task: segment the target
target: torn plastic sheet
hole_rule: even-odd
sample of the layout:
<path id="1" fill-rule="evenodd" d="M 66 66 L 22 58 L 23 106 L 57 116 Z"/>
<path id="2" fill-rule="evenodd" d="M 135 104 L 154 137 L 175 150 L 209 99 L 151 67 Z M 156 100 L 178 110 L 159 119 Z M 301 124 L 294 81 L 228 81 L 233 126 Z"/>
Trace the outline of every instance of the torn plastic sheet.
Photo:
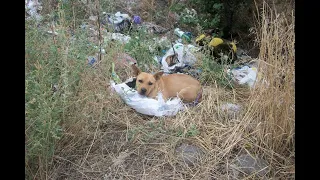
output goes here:
<path id="1" fill-rule="evenodd" d="M 112 81 L 110 83 L 112 88 L 117 92 L 127 105 L 134 109 L 138 112 L 142 114 L 153 116 L 161 117 L 162 116 L 172 116 L 176 115 L 179 111 L 184 109 L 184 106 L 180 98 L 176 97 L 177 98 L 170 99 L 165 102 L 162 96 L 161 92 L 158 93 L 157 100 L 155 99 L 140 95 L 137 91 L 132 88 L 131 88 L 125 83 L 116 84 L 114 83 L 116 82 Z"/>

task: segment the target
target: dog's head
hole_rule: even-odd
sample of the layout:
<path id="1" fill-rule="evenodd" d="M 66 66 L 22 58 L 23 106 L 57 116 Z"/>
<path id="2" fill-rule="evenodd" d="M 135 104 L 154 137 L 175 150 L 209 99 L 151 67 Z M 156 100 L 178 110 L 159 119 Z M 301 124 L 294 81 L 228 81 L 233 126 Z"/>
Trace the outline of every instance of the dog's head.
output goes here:
<path id="1" fill-rule="evenodd" d="M 163 74 L 163 72 L 157 72 L 157 73 L 153 75 L 148 73 L 142 72 L 141 71 L 135 64 L 132 64 L 131 66 L 133 70 L 133 72 L 136 77 L 136 87 L 139 94 L 142 95 L 149 96 L 151 92 L 152 92 L 157 89 L 155 89 L 157 81 L 160 79 Z"/>

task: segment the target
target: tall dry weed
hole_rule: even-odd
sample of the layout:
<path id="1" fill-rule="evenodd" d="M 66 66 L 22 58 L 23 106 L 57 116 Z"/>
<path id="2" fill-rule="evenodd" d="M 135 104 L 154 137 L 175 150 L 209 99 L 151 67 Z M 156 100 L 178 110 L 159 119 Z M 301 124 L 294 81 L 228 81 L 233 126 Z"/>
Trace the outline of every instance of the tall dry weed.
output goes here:
<path id="1" fill-rule="evenodd" d="M 295 51 L 295 38 L 294 23 L 295 21 L 294 10 L 289 18 L 282 13 L 276 13 L 275 7 L 272 7 L 265 3 L 263 3 L 263 7 L 261 11 L 261 27 L 257 34 L 257 41 L 260 45 L 260 52 L 259 57 L 261 61 L 259 70 L 262 74 L 261 83 L 257 85 L 250 98 L 251 109 L 249 111 L 255 122 L 260 123 L 258 134 L 260 144 L 273 150 L 276 152 L 281 154 L 287 151 L 292 151 L 294 147 L 295 121 Z"/>

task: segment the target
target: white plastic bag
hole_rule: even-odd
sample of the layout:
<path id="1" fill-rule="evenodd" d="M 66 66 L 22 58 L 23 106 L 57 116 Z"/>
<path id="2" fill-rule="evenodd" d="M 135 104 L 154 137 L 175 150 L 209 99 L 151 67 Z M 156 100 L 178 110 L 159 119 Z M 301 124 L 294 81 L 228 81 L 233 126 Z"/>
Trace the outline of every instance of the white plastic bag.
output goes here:
<path id="1" fill-rule="evenodd" d="M 247 84 L 250 86 L 248 87 L 253 87 L 254 84 L 257 78 L 257 69 L 256 67 L 242 66 L 244 67 L 232 69 L 231 72 L 232 75 L 234 80 L 239 84 L 241 85 L 243 84 Z"/>
<path id="2" fill-rule="evenodd" d="M 40 10 L 41 12 L 42 8 L 41 3 L 36 0 L 31 0 L 27 1 L 27 0 L 25 1 L 26 5 L 25 8 L 27 11 L 27 12 L 30 16 L 32 18 L 36 19 L 38 21 L 42 19 L 42 16 L 36 11 Z"/>
<path id="3" fill-rule="evenodd" d="M 180 43 L 176 43 L 173 47 L 174 47 L 174 51 L 171 47 L 166 53 L 164 57 L 163 55 L 161 62 L 163 70 L 165 73 L 169 73 L 177 67 L 185 67 L 185 65 L 187 65 L 192 66 L 196 61 L 196 57 L 191 53 L 194 49 L 194 47 L 192 46 L 184 46 L 184 45 Z M 178 54 L 178 58 L 179 62 L 176 64 L 170 67 L 166 61 L 166 58 L 169 56 L 174 55 L 174 52 Z"/>
<path id="4" fill-rule="evenodd" d="M 108 21 L 114 24 L 118 24 L 122 22 L 122 21 L 127 19 L 130 20 L 131 20 L 131 19 L 128 14 L 123 14 L 119 12 L 117 12 L 117 13 L 112 16 L 111 15 L 108 19 L 110 20 Z"/>
<path id="5" fill-rule="evenodd" d="M 180 98 L 174 98 L 165 102 L 163 98 L 161 93 L 158 94 L 158 100 L 146 97 L 141 95 L 135 90 L 129 87 L 124 83 L 119 84 L 115 84 L 114 81 L 110 81 L 112 87 L 120 96 L 125 102 L 128 105 L 134 109 L 138 112 L 142 114 L 160 117 L 161 116 L 173 116 L 177 114 L 177 112 L 184 109 L 184 107 Z"/>
<path id="6" fill-rule="evenodd" d="M 104 37 L 106 42 L 110 40 L 114 40 L 119 41 L 125 44 L 129 42 L 131 38 L 132 37 L 119 33 L 114 33 L 106 32 L 106 36 Z"/>

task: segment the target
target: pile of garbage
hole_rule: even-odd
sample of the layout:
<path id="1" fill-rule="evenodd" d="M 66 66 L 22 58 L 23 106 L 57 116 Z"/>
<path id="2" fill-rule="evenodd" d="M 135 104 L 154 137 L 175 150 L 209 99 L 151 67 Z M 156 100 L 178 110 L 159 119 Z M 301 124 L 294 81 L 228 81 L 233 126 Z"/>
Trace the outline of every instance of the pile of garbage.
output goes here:
<path id="1" fill-rule="evenodd" d="M 150 54 L 154 55 L 155 64 L 158 64 L 160 70 L 162 70 L 165 74 L 178 73 L 188 74 L 197 79 L 201 78 L 202 69 L 196 66 L 198 60 L 196 54 L 204 52 L 207 47 L 211 48 L 211 55 L 217 60 L 225 58 L 232 59 L 232 63 L 244 57 L 241 53 L 235 42 L 229 41 L 216 36 L 213 31 L 209 31 L 196 37 L 191 32 L 187 32 L 178 27 L 171 29 L 165 28 L 150 22 L 144 22 L 142 18 L 138 15 L 131 15 L 121 12 L 111 13 L 103 12 L 100 17 L 96 16 L 90 16 L 87 23 L 80 25 L 81 29 L 88 32 L 88 45 L 98 50 L 87 57 L 87 62 L 89 66 L 94 68 L 98 63 L 98 57 L 102 54 L 106 54 L 104 47 L 114 41 L 123 44 L 128 44 L 137 37 L 130 37 L 130 32 L 143 30 L 148 33 L 157 34 L 161 35 L 143 44 L 148 48 Z M 112 86 L 128 105 L 140 112 L 144 114 L 159 116 L 168 116 L 175 115 L 183 106 L 180 99 L 175 99 L 171 101 L 164 102 L 161 93 L 158 96 L 158 100 L 148 99 L 140 97 L 134 90 L 134 81 L 127 80 L 123 82 L 124 78 L 117 75 L 116 71 L 122 68 L 128 68 L 130 63 L 139 63 L 127 53 L 121 53 L 113 58 L 112 67 Z M 245 64 L 235 68 L 229 68 L 226 72 L 233 81 L 240 85 L 247 85 L 252 88 L 259 76 L 256 66 Z M 26 19 L 34 19 L 39 22 L 42 18 L 39 12 L 42 10 L 42 4 L 37 0 L 29 0 L 25 2 Z M 47 29 L 45 32 L 58 37 L 60 33 Z M 141 103 L 150 105 L 149 109 L 143 109 Z M 173 33 L 175 40 L 168 36 L 169 30 Z M 197 12 L 190 11 L 188 14 L 193 17 Z M 100 18 L 100 28 L 98 31 L 97 22 Z M 102 42 L 100 42 L 100 34 L 102 37 Z M 246 56 L 249 60 L 253 58 Z M 231 52 L 231 56 L 226 53 Z M 226 51 L 221 54 L 222 50 Z"/>
<path id="2" fill-rule="evenodd" d="M 154 55 L 155 62 L 165 74 L 178 73 L 188 74 L 199 79 L 202 73 L 202 69 L 196 67 L 197 59 L 196 53 L 203 53 L 203 49 L 207 46 L 215 49 L 224 49 L 233 53 L 231 57 L 235 62 L 238 58 L 244 57 L 236 46 L 235 42 L 228 41 L 218 37 L 211 36 L 210 33 L 202 34 L 195 38 L 191 32 L 186 32 L 179 28 L 172 29 L 176 39 L 175 41 L 165 35 L 154 38 L 144 44 L 148 47 L 149 53 Z M 179 98 L 177 98 L 164 102 L 161 92 L 158 95 L 158 100 L 146 98 L 139 95 L 135 89 L 135 78 L 126 79 L 117 75 L 116 71 L 122 68 L 128 68 L 130 63 L 139 63 L 127 53 L 117 54 L 112 63 L 112 77 L 111 86 L 127 104 L 138 112 L 149 115 L 158 116 L 173 116 L 180 110 L 184 109 L 184 105 Z M 148 22 L 143 22 L 140 16 L 136 15 L 130 16 L 124 13 L 118 12 L 114 14 L 103 12 L 101 19 L 100 17 L 103 43 L 107 46 L 112 40 L 123 44 L 127 44 L 135 38 L 130 37 L 130 30 L 144 30 L 149 33 L 162 34 L 171 30 Z M 235 68 L 229 68 L 226 72 L 234 82 L 240 85 L 248 85 L 251 89 L 258 78 L 259 74 L 255 66 L 249 64 L 245 64 Z M 90 15 L 88 24 L 83 24 L 79 27 L 91 33 L 91 38 L 98 37 L 99 34 L 96 25 L 98 17 Z M 92 44 L 99 52 L 92 56 L 88 56 L 88 62 L 89 66 L 94 67 L 97 63 L 99 53 L 106 53 L 104 49 L 98 47 L 97 41 L 92 40 Z M 38 7 L 29 2 L 28 7 L 30 7 L 30 14 L 34 16 L 36 15 L 35 7 Z M 212 56 L 218 56 L 213 50 Z M 222 58 L 224 54 L 217 54 Z M 142 106 L 148 103 L 148 107 Z M 231 58 L 229 56 L 225 58 Z M 253 58 L 246 56 L 247 58 Z"/>
<path id="3" fill-rule="evenodd" d="M 204 52 L 209 52 L 209 54 L 216 58 L 218 63 L 231 64 L 235 63 L 236 60 L 237 62 L 237 50 L 236 43 L 234 42 L 223 39 L 222 38 L 213 36 L 213 31 L 208 32 L 210 33 L 202 34 L 196 38 L 196 43 L 200 46 L 206 51 Z"/>
<path id="4" fill-rule="evenodd" d="M 194 68 L 194 66 L 198 60 L 195 55 L 195 54 L 203 49 L 203 46 L 199 46 L 200 43 L 205 44 L 206 35 L 201 35 L 197 39 L 195 44 L 192 43 L 193 35 L 189 32 L 184 32 L 179 28 L 175 28 L 174 33 L 178 38 L 174 43 L 165 36 L 153 39 L 148 45 L 150 53 L 157 54 L 154 57 L 155 62 L 159 64 L 161 69 L 165 74 L 178 73 L 183 73 L 188 74 L 194 77 L 199 78 L 203 70 Z M 139 95 L 135 89 L 135 78 L 130 78 L 123 82 L 117 78 L 116 72 L 112 72 L 113 79 L 111 83 L 112 88 L 116 91 L 125 102 L 128 105 L 140 113 L 155 116 L 174 116 L 179 111 L 184 109 L 184 105 L 179 98 L 177 98 L 164 102 L 161 92 L 158 95 L 158 100 L 150 99 L 143 96 Z M 250 88 L 253 87 L 258 76 L 257 67 L 250 64 L 246 64 L 232 69 L 229 68 L 226 72 L 234 82 L 240 85 L 248 85 Z M 210 37 L 207 46 L 211 46 L 214 48 L 225 46 L 229 52 L 230 49 L 233 53 L 233 57 L 241 56 L 240 55 L 234 42 L 227 41 L 220 38 Z M 106 39 L 112 39 L 126 43 L 130 42 L 130 37 L 119 33 L 122 29 L 121 27 L 115 30 L 119 32 L 117 33 L 110 33 L 111 37 Z M 139 24 L 140 28 L 143 24 L 141 19 L 136 20 Z M 150 33 L 157 33 L 153 27 L 150 31 L 146 31 Z M 126 16 L 122 16 L 127 20 L 132 21 L 132 17 L 131 19 Z M 143 104 L 148 104 L 148 106 L 144 106 Z"/>

